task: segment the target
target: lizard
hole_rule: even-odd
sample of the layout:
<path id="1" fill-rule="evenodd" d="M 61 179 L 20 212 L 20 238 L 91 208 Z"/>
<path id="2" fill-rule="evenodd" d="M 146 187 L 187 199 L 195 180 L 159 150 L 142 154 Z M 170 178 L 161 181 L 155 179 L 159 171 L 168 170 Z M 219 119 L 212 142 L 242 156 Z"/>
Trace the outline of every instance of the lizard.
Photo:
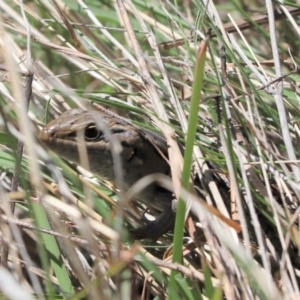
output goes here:
<path id="1" fill-rule="evenodd" d="M 57 118 L 49 122 L 39 133 L 39 137 L 51 150 L 65 159 L 80 165 L 78 146 L 79 141 L 77 132 L 81 130 L 84 136 L 84 142 L 87 152 L 91 172 L 112 183 L 118 188 L 113 166 L 112 145 L 112 137 L 117 139 L 120 142 L 121 148 L 120 156 L 122 164 L 123 178 L 122 187 L 125 191 L 141 178 L 148 175 L 158 173 L 170 175 L 170 168 L 167 160 L 168 152 L 168 146 L 166 141 L 163 136 L 150 130 L 136 126 L 126 119 L 110 111 L 103 108 L 100 110 L 86 110 L 79 108 L 68 110 L 63 113 Z M 174 197 L 172 193 L 166 190 L 155 183 L 153 183 L 134 197 L 134 199 L 143 202 L 146 206 L 158 211 L 159 215 L 155 220 L 141 227 L 131 230 L 133 237 L 137 239 L 149 239 L 156 240 L 174 227 L 175 213 Z"/>

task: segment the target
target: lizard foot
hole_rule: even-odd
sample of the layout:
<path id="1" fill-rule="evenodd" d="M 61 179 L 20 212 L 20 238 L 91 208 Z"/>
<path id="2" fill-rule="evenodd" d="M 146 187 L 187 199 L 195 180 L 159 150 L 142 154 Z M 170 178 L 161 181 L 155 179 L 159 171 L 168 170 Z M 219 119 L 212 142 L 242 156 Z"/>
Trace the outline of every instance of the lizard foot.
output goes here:
<path id="1" fill-rule="evenodd" d="M 131 235 L 136 239 L 150 239 L 155 242 L 157 239 L 165 233 L 173 229 L 174 229 L 175 215 L 172 206 L 166 208 L 156 219 L 148 224 L 138 228 L 130 230 Z"/>

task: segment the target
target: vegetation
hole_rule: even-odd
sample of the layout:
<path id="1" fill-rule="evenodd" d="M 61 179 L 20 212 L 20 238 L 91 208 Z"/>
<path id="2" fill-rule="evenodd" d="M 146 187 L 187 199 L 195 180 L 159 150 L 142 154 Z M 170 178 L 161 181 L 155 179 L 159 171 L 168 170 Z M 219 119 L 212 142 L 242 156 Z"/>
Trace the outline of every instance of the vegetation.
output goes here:
<path id="1" fill-rule="evenodd" d="M 299 295 L 300 244 L 299 233 L 300 170 L 299 157 L 299 53 L 300 41 L 299 22 L 300 6 L 294 2 L 277 3 L 270 1 L 180 1 L 59 1 L 0 1 L 1 71 L 0 95 L 2 124 L 0 129 L 1 211 L 1 244 L 0 290 L 2 299 L 297 299 Z M 132 120 L 134 124 L 160 132 L 168 139 L 172 180 L 161 183 L 170 186 L 179 200 L 175 231 L 166 234 L 157 241 L 132 241 L 127 229 L 139 226 L 146 207 L 126 203 L 116 195 L 117 191 L 106 182 L 55 155 L 40 143 L 37 137 L 42 126 L 68 109 L 75 107 L 90 107 L 91 103 L 104 106 Z M 177 141 L 185 150 L 182 156 Z"/>

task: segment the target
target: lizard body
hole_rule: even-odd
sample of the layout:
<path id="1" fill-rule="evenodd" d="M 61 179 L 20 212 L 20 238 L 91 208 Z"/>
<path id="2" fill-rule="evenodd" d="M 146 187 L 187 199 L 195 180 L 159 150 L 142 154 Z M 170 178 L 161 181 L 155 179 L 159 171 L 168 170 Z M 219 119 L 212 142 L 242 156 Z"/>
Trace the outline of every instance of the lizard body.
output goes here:
<path id="1" fill-rule="evenodd" d="M 40 138 L 49 148 L 62 157 L 75 163 L 80 164 L 78 149 L 78 143 L 77 132 L 82 130 L 85 139 L 84 143 L 87 151 L 91 171 L 116 185 L 113 164 L 114 163 L 111 151 L 113 139 L 118 139 L 121 145 L 121 152 L 119 153 L 122 163 L 123 178 L 122 187 L 125 191 L 141 178 L 149 174 L 160 173 L 169 175 L 169 166 L 166 160 L 167 154 L 167 144 L 164 138 L 160 135 L 153 132 L 136 126 L 130 123 L 130 121 L 104 109 L 100 111 L 92 110 L 72 109 L 64 113 L 58 118 L 52 121 L 45 126 L 39 134 Z M 148 188 L 144 189 L 140 194 L 136 195 L 134 199 L 141 201 L 150 207 L 161 213 L 156 220 L 146 225 L 132 231 L 133 236 L 138 239 L 149 238 L 155 240 L 174 226 L 174 213 L 172 207 L 172 202 L 173 198 L 172 194 L 155 184 L 151 184 Z"/>

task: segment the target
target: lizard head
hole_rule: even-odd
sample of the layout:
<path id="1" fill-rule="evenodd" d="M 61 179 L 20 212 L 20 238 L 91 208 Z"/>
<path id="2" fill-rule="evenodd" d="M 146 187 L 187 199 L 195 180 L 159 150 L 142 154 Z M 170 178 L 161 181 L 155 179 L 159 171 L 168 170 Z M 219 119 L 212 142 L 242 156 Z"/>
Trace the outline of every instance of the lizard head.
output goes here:
<path id="1" fill-rule="evenodd" d="M 98 111 L 90 111 L 79 109 L 72 109 L 64 113 L 58 118 L 47 124 L 39 133 L 39 138 L 53 151 L 62 157 L 75 163 L 80 164 L 80 157 L 79 152 L 86 149 L 91 171 L 109 180 L 113 181 L 113 164 L 112 151 L 121 156 L 123 162 L 128 162 L 134 157 L 135 149 L 139 144 L 139 134 L 134 130 L 120 118 L 116 119 L 109 115 Z"/>

